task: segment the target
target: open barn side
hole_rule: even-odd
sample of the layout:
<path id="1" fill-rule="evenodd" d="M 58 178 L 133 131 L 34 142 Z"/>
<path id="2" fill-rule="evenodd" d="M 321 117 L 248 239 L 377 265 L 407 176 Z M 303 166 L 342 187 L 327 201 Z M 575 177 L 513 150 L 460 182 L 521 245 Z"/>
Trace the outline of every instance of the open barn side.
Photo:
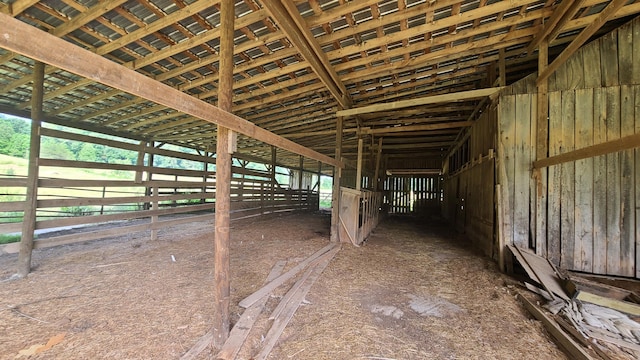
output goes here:
<path id="1" fill-rule="evenodd" d="M 0 202 L 0 215 L 4 220 L 0 225 L 0 234 L 20 233 L 25 221 L 33 221 L 36 232 L 41 233 L 63 228 L 75 227 L 84 229 L 73 234 L 36 239 L 34 247 L 39 248 L 92 240 L 136 232 L 151 231 L 151 238 L 156 238 L 158 230 L 180 224 L 209 220 L 214 216 L 216 193 L 216 157 L 210 153 L 125 139 L 98 137 L 71 129 L 44 127 L 39 130 L 39 141 L 60 140 L 101 150 L 101 155 L 93 161 L 62 159 L 50 153 L 38 153 L 35 218 L 25 217 L 27 177 L 10 164 L 1 165 L 0 187 L 8 200 Z M 300 156 L 299 168 L 287 168 L 278 163 L 278 150 L 274 148 L 271 164 L 247 157 L 234 157 L 231 184 L 231 219 L 234 220 L 279 212 L 302 210 L 318 210 L 321 168 L 317 161 L 307 162 Z M 120 151 L 137 158 L 137 164 L 124 164 L 112 157 Z M 0 253 L 13 253 L 19 250 L 18 242 L 0 246 Z M 104 224 L 119 224 L 104 230 Z"/>

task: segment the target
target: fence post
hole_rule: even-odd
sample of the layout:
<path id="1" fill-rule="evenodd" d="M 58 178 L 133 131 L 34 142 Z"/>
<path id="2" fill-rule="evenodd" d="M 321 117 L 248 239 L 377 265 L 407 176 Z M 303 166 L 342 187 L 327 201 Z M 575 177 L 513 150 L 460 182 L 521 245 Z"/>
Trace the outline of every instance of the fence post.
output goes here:
<path id="1" fill-rule="evenodd" d="M 44 63 L 36 61 L 33 72 L 33 78 L 31 106 L 31 112 L 32 122 L 31 126 L 30 149 L 27 184 L 24 213 L 17 272 L 18 277 L 24 277 L 31 271 L 31 259 L 35 234 L 35 227 L 37 211 L 37 204 L 39 169 L 40 145 L 40 135 L 42 112 L 42 107 L 44 92 Z"/>
<path id="2" fill-rule="evenodd" d="M 154 241 L 158 239 L 158 231 L 156 228 L 158 221 L 158 217 L 157 213 L 156 213 L 159 208 L 159 190 L 158 186 L 154 186 L 152 189 L 152 211 L 154 212 L 151 218 L 151 228 L 152 226 L 151 235 L 151 240 L 155 240 Z"/>
<path id="3" fill-rule="evenodd" d="M 106 198 L 105 197 L 106 191 L 106 186 L 103 186 L 102 195 L 102 199 Z M 102 204 L 101 207 L 100 211 L 100 215 L 103 215 L 104 213 L 104 204 Z"/>

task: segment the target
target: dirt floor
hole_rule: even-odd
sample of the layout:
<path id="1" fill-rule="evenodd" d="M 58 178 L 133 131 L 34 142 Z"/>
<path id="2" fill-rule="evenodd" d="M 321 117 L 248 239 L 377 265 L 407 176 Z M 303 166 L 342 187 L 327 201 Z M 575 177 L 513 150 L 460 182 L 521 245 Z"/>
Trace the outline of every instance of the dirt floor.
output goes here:
<path id="1" fill-rule="evenodd" d="M 544 331 L 540 323 L 533 320 L 514 297 L 516 289 L 491 261 L 470 250 L 462 238 L 444 226 L 441 221 L 390 218 L 382 222 L 363 247 L 358 248 L 345 244 L 314 285 L 271 353 L 272 359 L 567 359 Z M 0 359 L 178 359 L 211 327 L 213 302 L 213 223 L 194 223 L 160 231 L 159 241 L 151 241 L 146 233 L 34 251 L 34 272 L 23 280 L 7 280 L 15 270 L 16 256 L 0 256 Z M 329 242 L 329 215 L 316 214 L 288 214 L 232 223 L 231 270 L 231 321 L 235 323 L 242 311 L 237 302 L 260 288 L 273 265 L 284 259 L 290 268 Z M 239 358 L 248 359 L 255 354 L 269 325 L 266 317 L 257 321 Z M 269 314 L 289 283 L 271 295 L 264 313 Z M 215 351 L 209 347 L 198 359 L 215 359 Z"/>

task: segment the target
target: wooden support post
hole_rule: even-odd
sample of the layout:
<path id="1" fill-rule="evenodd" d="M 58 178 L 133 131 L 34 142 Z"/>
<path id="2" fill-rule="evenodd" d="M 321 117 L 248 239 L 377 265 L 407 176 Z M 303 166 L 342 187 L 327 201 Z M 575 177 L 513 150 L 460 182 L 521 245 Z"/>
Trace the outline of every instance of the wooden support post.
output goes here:
<path id="1" fill-rule="evenodd" d="M 269 204 L 272 209 L 274 208 L 276 181 L 276 168 L 277 154 L 277 150 L 276 148 L 272 146 L 271 149 L 271 172 L 270 195 L 270 199 Z"/>
<path id="2" fill-rule="evenodd" d="M 339 232 L 340 198 L 340 191 L 341 173 L 342 169 L 334 165 L 332 193 L 332 203 L 331 226 L 331 242 L 340 242 Z M 341 160 L 342 156 L 342 146 L 343 124 L 343 118 L 339 116 L 336 123 L 336 146 L 335 155 L 337 160 Z"/>
<path id="3" fill-rule="evenodd" d="M 502 48 L 499 51 L 499 86 L 503 87 L 506 86 L 506 65 L 505 54 L 505 50 L 506 49 Z"/>
<path id="4" fill-rule="evenodd" d="M 303 184 L 302 186 L 303 181 L 303 177 L 304 157 L 300 154 L 299 161 L 299 166 L 298 185 L 299 207 L 301 210 L 302 206 L 302 198 Z"/>
<path id="5" fill-rule="evenodd" d="M 218 124 L 216 150 L 216 184 L 214 261 L 215 301 L 213 323 L 213 345 L 220 350 L 228 337 L 230 329 L 229 310 L 230 294 L 229 269 L 229 251 L 230 235 L 229 230 L 230 214 L 231 151 L 234 146 L 234 137 L 231 130 Z M 232 108 L 233 86 L 233 65 L 235 3 L 234 0 L 222 0 L 220 10 L 220 54 L 219 77 L 218 108 L 231 113 Z"/>
<path id="6" fill-rule="evenodd" d="M 381 157 L 382 153 L 382 147 L 383 139 L 384 138 L 380 137 L 378 142 L 378 146 L 376 158 L 374 177 L 372 187 L 373 191 L 378 191 L 380 182 L 379 180 L 380 174 Z"/>
<path id="7" fill-rule="evenodd" d="M 102 199 L 104 199 L 106 195 L 106 186 L 103 186 L 102 193 Z M 101 205 L 100 211 L 100 215 L 103 215 L 104 213 L 104 205 L 105 204 Z"/>
<path id="8" fill-rule="evenodd" d="M 363 138 L 359 138 L 358 140 L 357 159 L 356 178 L 356 182 L 355 186 L 356 190 L 360 191 L 361 189 L 362 179 L 363 147 Z"/>
<path id="9" fill-rule="evenodd" d="M 203 186 L 201 189 L 203 196 L 200 200 L 201 205 L 202 204 L 206 203 L 207 182 L 209 175 L 209 163 L 208 159 L 210 155 L 208 151 L 204 151 L 204 155 L 206 159 L 203 162 L 203 168 L 204 172 L 203 177 Z"/>
<path id="10" fill-rule="evenodd" d="M 546 219 L 547 213 L 547 169 L 534 170 L 536 188 L 535 190 L 536 196 L 534 220 L 535 218 L 535 249 L 537 254 L 546 258 L 547 256 L 547 223 Z M 537 128 L 536 135 L 536 160 L 548 157 L 548 134 L 549 130 L 548 111 L 549 106 L 548 87 L 548 79 L 545 79 L 537 84 L 537 117 L 536 124 Z M 538 71 L 541 72 L 545 70 L 548 65 L 548 40 L 544 39 L 539 43 L 538 64 Z"/>
<path id="11" fill-rule="evenodd" d="M 240 160 L 240 163 L 242 170 L 241 178 L 239 186 L 238 201 L 242 202 L 244 197 L 244 188 L 246 167 L 248 163 L 248 161 Z"/>
<path id="12" fill-rule="evenodd" d="M 152 189 L 152 199 L 151 210 L 156 213 L 159 209 L 159 187 L 157 186 L 153 186 Z M 154 241 L 158 239 L 158 231 L 155 226 L 156 223 L 158 223 L 158 215 L 154 214 L 151 218 L 152 227 L 151 234 L 151 240 Z"/>
<path id="13" fill-rule="evenodd" d="M 317 183 L 318 202 L 317 205 L 314 210 L 319 210 L 320 206 L 321 196 L 321 188 L 322 182 L 321 184 L 322 168 L 322 162 L 318 161 Z"/>
<path id="14" fill-rule="evenodd" d="M 143 171 L 145 154 L 146 142 L 144 141 L 140 141 L 139 146 L 138 155 L 137 159 L 136 164 L 138 168 L 136 171 L 134 182 L 138 184 L 142 183 L 143 177 Z"/>
<path id="15" fill-rule="evenodd" d="M 154 164 L 154 154 L 155 153 L 151 152 L 149 154 L 147 166 L 148 166 L 147 176 L 146 180 L 149 182 L 152 181 L 152 168 Z M 152 194 L 152 190 L 150 186 L 145 187 L 145 195 L 149 196 Z M 155 145 L 153 141 L 152 141 L 148 144 L 150 148 L 154 148 Z M 149 203 L 145 203 L 145 210 L 147 210 L 151 207 Z"/>
<path id="16" fill-rule="evenodd" d="M 26 195 L 23 221 L 18 262 L 18 268 L 17 273 L 18 277 L 24 277 L 31 271 L 31 259 L 35 234 L 38 187 L 39 167 L 38 163 L 40 154 L 40 133 L 42 114 L 42 107 L 44 92 L 44 73 L 45 65 L 40 62 L 36 62 L 34 66 L 31 105 L 31 115 L 32 119 L 30 141 L 30 149 Z"/>

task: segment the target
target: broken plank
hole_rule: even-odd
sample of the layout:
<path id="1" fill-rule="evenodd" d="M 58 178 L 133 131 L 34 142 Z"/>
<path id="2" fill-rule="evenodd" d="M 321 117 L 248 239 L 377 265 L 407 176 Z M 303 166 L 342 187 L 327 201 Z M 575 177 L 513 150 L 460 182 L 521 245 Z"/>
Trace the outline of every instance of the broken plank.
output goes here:
<path id="1" fill-rule="evenodd" d="M 263 297 L 269 294 L 275 289 L 294 276 L 317 258 L 326 253 L 337 245 L 336 243 L 331 243 L 324 247 L 284 274 L 275 279 L 257 291 L 242 300 L 239 304 L 242 307 L 247 308 Z"/>
<path id="2" fill-rule="evenodd" d="M 262 312 L 267 301 L 267 297 L 263 297 L 244 311 L 240 318 L 233 327 L 227 339 L 215 359 L 223 359 L 227 360 L 231 359 L 235 359 L 251 330 L 257 318 Z M 280 275 L 287 261 L 279 261 L 272 269 L 267 279 L 267 283 L 272 281 Z"/>
<path id="3" fill-rule="evenodd" d="M 281 334 L 286 326 L 293 317 L 298 308 L 313 285 L 334 256 L 341 248 L 336 248 L 332 250 L 314 267 L 312 272 L 302 286 L 294 290 L 295 294 L 290 297 L 287 305 L 274 321 L 269 331 L 265 337 L 264 344 L 259 354 L 254 357 L 255 360 L 262 360 L 266 359 L 277 342 Z"/>
<path id="4" fill-rule="evenodd" d="M 517 249 L 535 273 L 539 280 L 541 285 L 549 292 L 565 300 L 569 300 L 569 298 L 562 286 L 562 281 L 549 261 L 529 251 L 518 248 Z"/>
<path id="5" fill-rule="evenodd" d="M 541 280 L 539 279 L 537 275 L 529 265 L 525 258 L 523 257 L 518 248 L 512 245 L 507 245 L 513 255 L 514 255 L 525 271 L 530 278 L 539 284 L 543 285 L 542 284 Z"/>
<path id="6" fill-rule="evenodd" d="M 594 281 L 589 280 L 575 276 L 570 276 L 565 283 L 565 288 L 570 296 L 576 295 L 578 291 L 584 291 L 605 297 L 620 300 L 627 300 L 628 297 L 633 297 L 633 292 L 622 288 Z"/>
<path id="7" fill-rule="evenodd" d="M 528 311 L 537 319 L 541 321 L 549 332 L 558 342 L 560 346 L 566 350 L 572 359 L 581 359 L 590 360 L 595 359 L 590 355 L 589 355 L 583 347 L 575 341 L 565 332 L 560 327 L 553 319 L 548 316 L 539 308 L 519 293 L 517 298 L 521 299 Z"/>
<path id="8" fill-rule="evenodd" d="M 189 360 L 194 359 L 213 342 L 213 329 L 212 329 L 201 337 L 191 349 L 180 358 L 180 360 Z M 285 261 L 278 261 L 273 267 L 267 278 L 266 283 L 277 277 L 282 271 L 286 263 Z M 230 335 L 217 358 L 225 351 L 225 347 L 234 337 L 234 331 L 243 320 L 242 320 L 250 309 L 247 309 L 232 330 Z M 236 350 L 235 353 L 231 358 L 235 358 Z M 222 357 L 222 359 L 227 359 L 229 358 Z M 261 307 L 259 311 L 263 311 Z M 244 342 L 244 337 L 242 341 Z"/>
<path id="9" fill-rule="evenodd" d="M 620 300 L 605 297 L 585 291 L 578 291 L 574 298 L 584 302 L 586 302 L 598 305 L 623 312 L 631 315 L 640 316 L 640 305 Z"/>
<path id="10" fill-rule="evenodd" d="M 546 300 L 551 301 L 553 300 L 553 297 L 545 290 L 541 289 L 538 287 L 534 285 L 527 282 L 525 282 L 525 287 L 529 290 L 541 296 Z"/>
<path id="11" fill-rule="evenodd" d="M 273 311 L 269 318 L 271 320 L 276 319 L 282 312 L 290 301 L 292 296 L 294 295 L 299 288 L 303 286 L 318 264 L 325 261 L 328 256 L 334 257 L 331 252 L 330 252 L 323 255 L 312 262 L 307 270 L 298 280 L 281 300 L 277 307 Z"/>
<path id="12" fill-rule="evenodd" d="M 601 341 L 606 342 L 622 347 L 636 351 L 640 351 L 640 345 L 629 342 L 619 338 L 612 337 L 607 335 L 607 331 L 590 326 L 586 326 L 588 332 L 588 336 L 594 339 Z"/>

